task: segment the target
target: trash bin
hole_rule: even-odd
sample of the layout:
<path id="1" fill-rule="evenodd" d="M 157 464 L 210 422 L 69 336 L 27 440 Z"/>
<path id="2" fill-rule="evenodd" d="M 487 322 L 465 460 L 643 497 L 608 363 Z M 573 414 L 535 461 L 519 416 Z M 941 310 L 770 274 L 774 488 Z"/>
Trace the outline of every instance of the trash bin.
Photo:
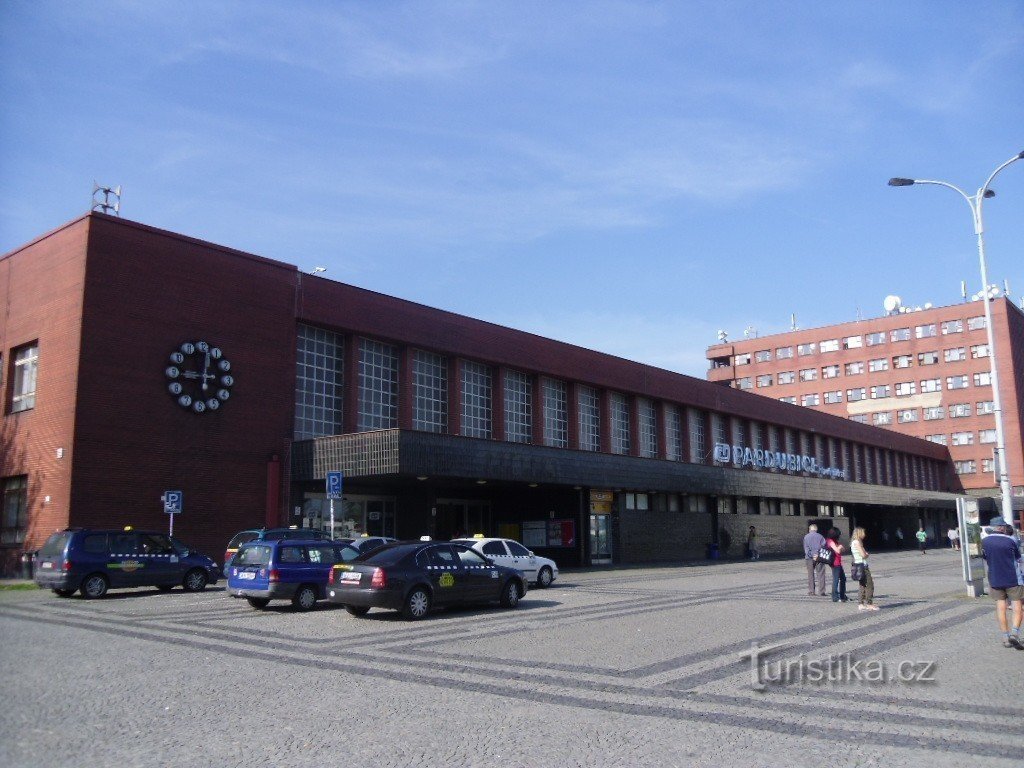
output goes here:
<path id="1" fill-rule="evenodd" d="M 34 575 L 34 569 L 36 554 L 35 552 L 25 552 L 21 555 L 20 562 L 20 578 L 28 580 L 32 579 Z"/>
<path id="2" fill-rule="evenodd" d="M 719 560 L 719 545 L 716 543 L 710 543 L 708 546 L 708 559 L 713 560 Z"/>

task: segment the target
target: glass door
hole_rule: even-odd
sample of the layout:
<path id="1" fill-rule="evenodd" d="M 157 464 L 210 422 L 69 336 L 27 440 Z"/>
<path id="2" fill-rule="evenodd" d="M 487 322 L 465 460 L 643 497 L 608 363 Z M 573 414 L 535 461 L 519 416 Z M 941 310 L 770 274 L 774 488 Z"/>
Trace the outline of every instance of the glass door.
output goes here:
<path id="1" fill-rule="evenodd" d="M 590 562 L 595 565 L 612 563 L 611 516 L 604 514 L 590 514 Z"/>

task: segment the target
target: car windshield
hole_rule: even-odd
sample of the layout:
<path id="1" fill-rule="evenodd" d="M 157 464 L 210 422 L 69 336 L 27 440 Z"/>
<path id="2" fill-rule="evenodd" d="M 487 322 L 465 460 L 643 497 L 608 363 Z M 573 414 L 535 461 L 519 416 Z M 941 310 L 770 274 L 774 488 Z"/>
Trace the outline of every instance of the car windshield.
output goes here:
<path id="1" fill-rule="evenodd" d="M 52 534 L 39 551 L 38 556 L 41 559 L 52 559 L 61 557 L 66 546 L 71 536 L 71 532 L 67 531 Z"/>
<path id="2" fill-rule="evenodd" d="M 472 547 L 476 543 L 475 540 L 469 539 L 453 539 L 451 543 L 465 545 L 463 546 Z"/>
<path id="3" fill-rule="evenodd" d="M 394 565 L 410 554 L 419 549 L 422 545 L 418 544 L 401 544 L 397 545 L 387 545 L 382 548 L 374 550 L 368 554 L 362 555 L 357 561 L 380 566 Z"/>
<path id="4" fill-rule="evenodd" d="M 242 544 L 255 540 L 260 536 L 256 531 L 244 531 L 235 535 L 230 541 L 227 548 L 230 549 L 238 549 Z"/>
<path id="5" fill-rule="evenodd" d="M 233 560 L 233 565 L 253 565 L 262 566 L 270 563 L 272 551 L 272 547 L 268 545 L 251 545 L 240 548 Z"/>

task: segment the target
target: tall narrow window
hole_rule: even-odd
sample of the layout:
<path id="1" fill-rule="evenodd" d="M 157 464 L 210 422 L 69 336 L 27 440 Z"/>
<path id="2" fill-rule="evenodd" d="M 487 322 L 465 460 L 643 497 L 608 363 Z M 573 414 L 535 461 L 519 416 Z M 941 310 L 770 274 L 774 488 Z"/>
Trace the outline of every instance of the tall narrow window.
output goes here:
<path id="1" fill-rule="evenodd" d="M 393 428 L 397 425 L 398 393 L 398 357 L 396 349 L 390 345 L 368 339 L 360 339 L 360 349 L 358 381 L 358 431 L 366 431 Z"/>
<path id="2" fill-rule="evenodd" d="M 579 448 L 583 450 L 594 451 L 600 450 L 600 405 L 597 391 L 591 387 L 581 386 L 578 388 L 579 426 Z"/>
<path id="3" fill-rule="evenodd" d="M 19 544 L 24 543 L 28 520 L 27 485 L 27 476 L 6 477 L 2 483 L 2 497 L 0 497 L 0 519 L 2 523 L 0 530 L 0 544 Z"/>
<path id="4" fill-rule="evenodd" d="M 664 413 L 666 436 L 666 448 L 667 454 L 666 458 L 673 461 L 682 461 L 682 421 L 679 407 L 672 405 L 664 405 Z"/>
<path id="5" fill-rule="evenodd" d="M 544 444 L 549 446 L 567 448 L 568 444 L 567 390 L 565 381 L 543 378 L 544 410 Z"/>
<path id="6" fill-rule="evenodd" d="M 413 429 L 443 433 L 447 430 L 448 362 L 444 356 L 416 349 L 412 354 L 413 402 Z"/>
<path id="7" fill-rule="evenodd" d="M 654 458 L 658 456 L 658 443 L 656 413 L 654 404 L 649 400 L 641 398 L 637 400 L 637 414 L 639 430 L 639 437 L 640 443 L 639 450 L 641 457 Z"/>
<path id="8" fill-rule="evenodd" d="M 343 340 L 341 336 L 325 329 L 299 324 L 297 340 L 294 439 L 301 440 L 338 434 L 342 431 L 343 375 Z"/>
<path id="9" fill-rule="evenodd" d="M 517 371 L 511 370 L 506 372 L 504 385 L 505 399 L 505 432 L 507 441 L 519 443 L 532 443 L 532 383 L 530 375 Z"/>
<path id="10" fill-rule="evenodd" d="M 36 387 L 38 360 L 38 341 L 14 350 L 13 355 L 14 370 L 13 377 L 13 392 L 11 408 L 12 413 L 33 409 L 35 405 Z"/>
<path id="11" fill-rule="evenodd" d="M 629 454 L 631 449 L 630 432 L 630 417 L 628 405 L 625 395 L 618 393 L 611 393 L 610 397 L 611 403 L 611 444 L 612 452 L 618 454 Z"/>
<path id="12" fill-rule="evenodd" d="M 492 394 L 491 371 L 487 365 L 470 361 L 464 361 L 462 368 L 462 436 L 490 439 L 492 431 Z"/>
<path id="13" fill-rule="evenodd" d="M 703 464 L 707 463 L 707 455 L 705 429 L 706 415 L 703 411 L 692 409 L 687 409 L 687 416 L 690 439 L 690 463 Z"/>

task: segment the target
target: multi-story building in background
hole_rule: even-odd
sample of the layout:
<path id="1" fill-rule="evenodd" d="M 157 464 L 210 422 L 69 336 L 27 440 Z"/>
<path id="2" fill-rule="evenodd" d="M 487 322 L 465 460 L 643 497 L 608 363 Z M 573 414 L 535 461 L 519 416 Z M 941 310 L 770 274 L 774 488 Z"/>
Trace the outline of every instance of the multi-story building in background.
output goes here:
<path id="1" fill-rule="evenodd" d="M 900 306 L 897 296 L 886 300 L 886 316 L 717 344 L 708 348 L 709 380 L 785 402 L 929 440 L 948 447 L 964 489 L 975 496 L 999 496 L 995 462 L 996 430 L 990 351 L 983 302 L 973 300 L 950 306 L 910 310 Z M 1016 511 L 1024 505 L 1024 312 L 1004 296 L 993 299 L 991 309 L 1008 470 Z"/>

